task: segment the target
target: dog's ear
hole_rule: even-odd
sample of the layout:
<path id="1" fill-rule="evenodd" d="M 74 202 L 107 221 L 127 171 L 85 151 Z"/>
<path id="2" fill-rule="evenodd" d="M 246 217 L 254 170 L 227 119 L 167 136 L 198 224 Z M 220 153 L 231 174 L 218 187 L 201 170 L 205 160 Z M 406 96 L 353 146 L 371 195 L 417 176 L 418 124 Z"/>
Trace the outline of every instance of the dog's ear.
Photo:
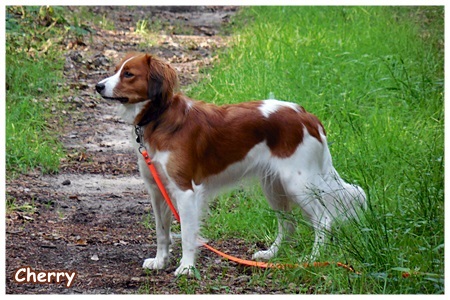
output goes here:
<path id="1" fill-rule="evenodd" d="M 158 59 L 152 56 L 147 54 L 146 57 L 149 68 L 148 81 L 148 98 L 154 101 L 154 105 L 163 105 L 170 101 L 173 96 L 175 90 L 177 86 L 178 81 L 176 72 L 169 64 L 165 63 Z"/>

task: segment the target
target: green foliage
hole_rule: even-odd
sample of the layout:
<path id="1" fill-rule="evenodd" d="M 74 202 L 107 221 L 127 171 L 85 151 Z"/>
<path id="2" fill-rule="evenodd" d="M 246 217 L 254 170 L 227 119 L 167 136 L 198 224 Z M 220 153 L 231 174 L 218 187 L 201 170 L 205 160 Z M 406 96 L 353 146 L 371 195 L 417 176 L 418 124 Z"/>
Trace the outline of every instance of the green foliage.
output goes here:
<path id="1" fill-rule="evenodd" d="M 361 185 L 368 195 L 369 209 L 354 220 L 336 226 L 332 232 L 333 242 L 322 251 L 321 260 L 350 262 L 362 275 L 349 274 L 337 269 L 278 271 L 282 279 L 310 287 L 309 291 L 316 293 L 443 293 L 444 255 L 444 128 L 443 85 L 444 81 L 443 44 L 443 7 L 250 7 L 242 10 L 235 20 L 235 33 L 232 47 L 220 54 L 220 62 L 211 70 L 205 70 L 210 76 L 191 90 L 192 97 L 218 103 L 234 103 L 256 99 L 266 99 L 271 92 L 279 99 L 297 102 L 318 116 L 326 128 L 335 167 L 346 180 Z M 270 211 L 260 191 L 253 189 L 217 199 L 205 229 L 205 235 L 214 238 L 230 238 L 239 236 L 252 242 L 262 240 L 268 245 L 273 241 L 276 229 L 275 214 Z M 286 244 L 277 261 L 298 262 L 310 253 L 313 236 L 308 226 L 301 223 L 293 240 Z M 399 270 L 411 270 L 412 276 L 403 279 Z M 301 218 L 300 213 L 296 212 L 296 218 Z"/>
<path id="2" fill-rule="evenodd" d="M 136 28 L 135 32 L 142 35 L 148 34 L 149 27 L 148 26 L 148 21 L 144 19 L 143 20 L 139 20 L 136 25 Z"/>

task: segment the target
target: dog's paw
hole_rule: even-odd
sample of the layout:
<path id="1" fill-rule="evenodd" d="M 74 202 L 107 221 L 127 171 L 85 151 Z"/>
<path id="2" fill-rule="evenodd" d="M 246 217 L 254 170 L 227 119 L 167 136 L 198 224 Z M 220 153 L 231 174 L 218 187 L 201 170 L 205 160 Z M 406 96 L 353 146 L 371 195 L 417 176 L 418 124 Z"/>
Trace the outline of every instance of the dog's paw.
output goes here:
<path id="1" fill-rule="evenodd" d="M 252 258 L 253 260 L 262 261 L 267 261 L 271 259 L 274 255 L 273 251 L 269 250 L 265 250 L 267 251 L 259 251 L 253 254 Z"/>
<path id="2" fill-rule="evenodd" d="M 162 269 L 165 267 L 165 263 L 164 259 L 154 258 L 147 258 L 149 259 L 145 259 L 145 260 L 142 267 L 145 269 L 151 269 L 155 270 Z"/>
<path id="3" fill-rule="evenodd" d="M 186 275 L 190 277 L 194 276 L 195 272 L 195 267 L 192 265 L 187 265 L 181 264 L 176 270 L 174 274 L 177 276 L 182 275 Z"/>

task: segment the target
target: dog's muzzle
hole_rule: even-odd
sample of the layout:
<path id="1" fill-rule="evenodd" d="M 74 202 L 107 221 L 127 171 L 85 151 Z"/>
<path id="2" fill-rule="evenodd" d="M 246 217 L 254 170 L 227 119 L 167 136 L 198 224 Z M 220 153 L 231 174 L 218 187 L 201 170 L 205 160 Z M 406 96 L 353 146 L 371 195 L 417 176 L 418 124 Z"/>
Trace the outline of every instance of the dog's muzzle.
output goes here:
<path id="1" fill-rule="evenodd" d="M 129 101 L 129 99 L 125 97 L 108 97 L 104 95 L 104 91 L 106 86 L 105 84 L 100 82 L 101 83 L 96 84 L 95 88 L 98 93 L 105 99 L 110 100 L 116 100 L 122 102 L 120 103 L 125 103 Z"/>

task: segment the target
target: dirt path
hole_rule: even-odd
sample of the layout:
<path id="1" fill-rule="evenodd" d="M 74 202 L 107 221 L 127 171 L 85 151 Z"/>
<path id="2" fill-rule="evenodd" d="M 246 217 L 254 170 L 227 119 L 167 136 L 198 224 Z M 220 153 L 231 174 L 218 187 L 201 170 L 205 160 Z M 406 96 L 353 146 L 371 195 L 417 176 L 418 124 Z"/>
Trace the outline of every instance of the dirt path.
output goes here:
<path id="1" fill-rule="evenodd" d="M 95 29 L 92 39 L 86 38 L 85 44 L 69 44 L 66 54 L 65 75 L 73 90 L 73 94 L 63 99 L 71 109 L 64 113 L 68 116 L 61 137 L 69 155 L 62 163 L 61 174 L 42 176 L 37 172 L 25 175 L 6 183 L 8 199 L 14 198 L 16 209 L 6 213 L 6 293 L 16 294 L 47 293 L 171 293 L 269 293 L 278 291 L 276 287 L 249 285 L 251 278 L 248 270 L 224 261 L 203 249 L 200 254 L 199 267 L 202 280 L 177 280 L 173 275 L 180 253 L 180 243 L 173 245 L 172 263 L 165 271 L 144 272 L 141 267 L 144 258 L 154 256 L 156 251 L 156 241 L 149 198 L 138 175 L 135 154 L 128 140 L 130 128 L 114 115 L 115 105 L 102 100 L 94 93 L 93 85 L 112 72 L 113 66 L 123 54 L 129 51 L 148 51 L 169 61 L 179 73 L 182 88 L 198 79 L 198 69 L 212 62 L 215 49 L 226 46 L 226 38 L 216 35 L 221 27 L 235 11 L 233 7 L 135 8 L 92 7 L 95 13 L 108 16 L 108 20 L 114 20 L 114 30 Z M 73 286 L 68 289 L 62 284 L 19 284 L 13 281 L 15 269 L 28 265 L 37 270 L 74 270 L 78 274 Z M 137 21 L 150 18 L 164 29 L 159 35 L 152 35 L 149 40 L 130 31 Z M 246 248 L 241 241 L 221 242 L 219 247 L 247 257 Z"/>

